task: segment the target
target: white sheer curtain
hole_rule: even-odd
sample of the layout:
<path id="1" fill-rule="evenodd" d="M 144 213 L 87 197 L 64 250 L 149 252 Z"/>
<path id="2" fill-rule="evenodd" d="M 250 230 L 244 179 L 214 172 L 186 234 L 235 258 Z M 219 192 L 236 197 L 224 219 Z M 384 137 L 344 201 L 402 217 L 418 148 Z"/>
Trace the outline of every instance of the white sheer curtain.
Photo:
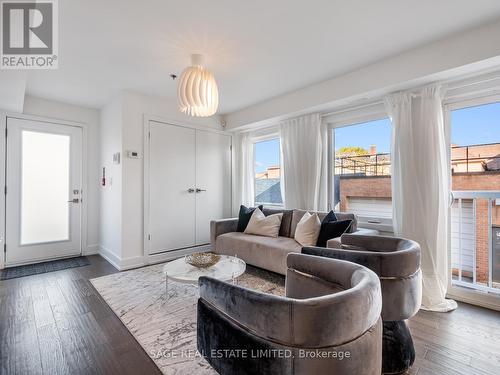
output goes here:
<path id="1" fill-rule="evenodd" d="M 423 282 L 423 290 L 422 309 L 444 312 L 456 309 L 456 302 L 445 298 L 448 272 L 447 251 L 448 232 L 447 227 L 449 183 L 445 135 L 442 106 L 443 88 L 439 85 L 430 85 L 416 92 L 402 92 L 385 97 L 385 104 L 393 123 L 392 150 L 392 177 L 393 221 L 395 235 L 415 240 L 420 244 Z"/>
<path id="2" fill-rule="evenodd" d="M 233 209 L 237 215 L 240 204 L 248 206 L 254 206 L 254 147 L 252 137 L 250 133 L 241 133 L 234 136 L 235 150 L 235 160 L 237 176 L 235 180 L 235 191 L 233 205 Z"/>
<path id="3" fill-rule="evenodd" d="M 327 133 L 326 126 L 322 125 L 320 114 L 312 114 L 284 121 L 280 125 L 280 134 L 282 158 L 282 176 L 284 201 L 287 208 L 293 208 L 311 210 L 327 210 Z"/>

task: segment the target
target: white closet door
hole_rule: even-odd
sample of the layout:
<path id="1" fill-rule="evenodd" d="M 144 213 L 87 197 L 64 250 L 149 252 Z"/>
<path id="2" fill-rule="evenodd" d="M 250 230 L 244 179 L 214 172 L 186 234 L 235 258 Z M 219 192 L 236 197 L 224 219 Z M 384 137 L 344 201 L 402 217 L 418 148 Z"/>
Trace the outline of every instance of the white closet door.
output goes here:
<path id="1" fill-rule="evenodd" d="M 194 246 L 195 242 L 195 157 L 196 153 L 195 144 L 195 130 L 188 128 L 150 121 L 150 153 L 149 158 L 150 162 L 149 199 L 150 254 Z"/>
<path id="2" fill-rule="evenodd" d="M 210 221 L 223 218 L 231 217 L 231 136 L 205 131 L 196 131 L 196 232 L 196 244 L 199 245 L 210 243 Z"/>

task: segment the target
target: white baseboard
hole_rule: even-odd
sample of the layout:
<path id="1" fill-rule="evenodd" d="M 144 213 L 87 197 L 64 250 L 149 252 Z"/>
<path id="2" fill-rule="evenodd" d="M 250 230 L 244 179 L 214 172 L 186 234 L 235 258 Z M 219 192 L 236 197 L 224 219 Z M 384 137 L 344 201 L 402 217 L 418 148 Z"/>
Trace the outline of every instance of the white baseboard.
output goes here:
<path id="1" fill-rule="evenodd" d="M 142 267 L 147 264 L 145 262 L 144 256 L 139 256 L 135 257 L 127 258 L 121 260 L 119 271 Z"/>
<path id="2" fill-rule="evenodd" d="M 112 251 L 108 249 L 101 245 L 99 248 L 99 254 L 120 271 L 141 267 L 145 265 L 144 257 L 142 256 L 128 258 L 122 259 Z"/>
<path id="3" fill-rule="evenodd" d="M 210 244 L 189 248 L 179 250 L 175 250 L 156 254 L 153 254 L 146 257 L 145 261 L 147 261 L 147 264 L 155 264 L 164 262 L 176 259 L 195 252 L 202 252 L 209 251 L 211 248 Z"/>
<path id="4" fill-rule="evenodd" d="M 99 247 L 99 254 L 110 263 L 118 270 L 120 270 L 121 260 L 115 253 L 101 245 Z"/>
<path id="5" fill-rule="evenodd" d="M 486 293 L 472 290 L 461 290 L 457 288 L 453 288 L 449 290 L 446 296 L 448 298 L 485 308 L 493 310 L 500 311 L 500 297 Z"/>
<path id="6" fill-rule="evenodd" d="M 99 250 L 99 254 L 120 271 L 122 271 L 141 267 L 148 265 L 160 263 L 176 259 L 195 252 L 209 251 L 212 247 L 208 244 L 206 245 L 160 253 L 147 256 L 139 256 L 122 259 L 112 251 L 102 246 L 98 246 Z"/>
<path id="7" fill-rule="evenodd" d="M 98 244 L 94 244 L 92 245 L 88 245 L 87 248 L 82 250 L 82 256 L 91 255 L 99 254 L 99 246 Z"/>

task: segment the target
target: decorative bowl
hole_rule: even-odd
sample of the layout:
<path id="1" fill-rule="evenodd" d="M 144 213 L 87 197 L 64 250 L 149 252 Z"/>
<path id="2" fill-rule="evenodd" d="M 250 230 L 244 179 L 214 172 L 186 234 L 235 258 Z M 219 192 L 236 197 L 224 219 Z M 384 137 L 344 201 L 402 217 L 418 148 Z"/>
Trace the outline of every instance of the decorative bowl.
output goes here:
<path id="1" fill-rule="evenodd" d="M 199 253 L 194 253 L 186 256 L 185 259 L 186 263 L 199 268 L 206 268 L 215 265 L 220 259 L 220 255 L 208 252 L 197 252 Z"/>

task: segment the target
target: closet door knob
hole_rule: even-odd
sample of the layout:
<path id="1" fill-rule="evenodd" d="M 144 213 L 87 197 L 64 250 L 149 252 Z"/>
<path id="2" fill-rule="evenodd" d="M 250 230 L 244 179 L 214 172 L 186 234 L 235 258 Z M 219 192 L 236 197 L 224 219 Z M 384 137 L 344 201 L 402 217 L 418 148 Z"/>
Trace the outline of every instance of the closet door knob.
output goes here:
<path id="1" fill-rule="evenodd" d="M 190 188 L 186 191 L 189 193 L 193 193 L 196 191 L 194 190 L 196 189 Z"/>
<path id="2" fill-rule="evenodd" d="M 197 188 L 196 191 L 196 193 L 205 192 L 206 190 L 205 189 L 201 189 Z"/>

